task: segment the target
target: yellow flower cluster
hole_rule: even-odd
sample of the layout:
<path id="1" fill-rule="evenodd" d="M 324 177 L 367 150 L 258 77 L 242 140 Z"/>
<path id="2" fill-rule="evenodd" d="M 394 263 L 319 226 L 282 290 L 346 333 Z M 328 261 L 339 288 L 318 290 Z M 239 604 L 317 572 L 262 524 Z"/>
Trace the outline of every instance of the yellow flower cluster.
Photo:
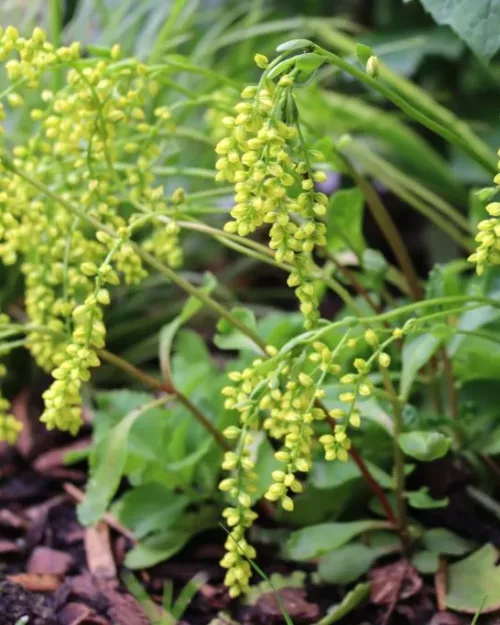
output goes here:
<path id="1" fill-rule="evenodd" d="M 476 250 L 468 259 L 470 262 L 475 263 L 478 275 L 482 274 L 487 266 L 496 264 L 500 264 L 500 202 L 495 201 L 490 203 L 486 206 L 486 210 L 489 214 L 491 218 L 480 221 L 477 227 L 478 231 L 475 239 L 479 244 Z M 497 187 L 500 186 L 500 173 L 495 176 L 494 181 Z M 498 153 L 500 157 L 500 149 Z"/>
<path id="2" fill-rule="evenodd" d="M 264 85 L 246 87 L 241 94 L 243 100 L 234 107 L 234 115 L 223 117 L 222 122 L 228 134 L 217 143 L 216 152 L 219 156 L 216 164 L 217 180 L 233 183 L 235 191 L 235 205 L 231 213 L 233 220 L 225 225 L 226 231 L 245 237 L 264 224 L 270 224 L 270 244 L 278 261 L 291 264 L 293 268 L 288 280 L 289 286 L 294 287 L 308 328 L 318 319 L 318 297 L 314 283 L 310 277 L 314 266 L 312 255 L 315 246 L 325 246 L 326 225 L 319 219 L 326 214 L 327 196 L 315 190 L 315 183 L 327 179 L 323 171 L 312 171 L 310 161 L 313 156 L 322 156 L 307 150 L 303 144 L 292 91 L 293 76 L 283 76 L 277 86 L 269 79 Z"/>
<path id="3" fill-rule="evenodd" d="M 294 509 L 293 495 L 303 491 L 299 475 L 308 472 L 312 465 L 312 456 L 315 445 L 315 424 L 329 418 L 337 420 L 332 434 L 324 434 L 318 439 L 327 460 L 339 459 L 346 462 L 351 443 L 346 428 L 360 426 L 360 415 L 356 407 L 357 397 L 370 395 L 371 383 L 367 377 L 370 369 L 369 363 L 359 358 L 354 361 L 354 372 L 342 375 L 342 368 L 337 361 L 340 351 L 350 343 L 347 334 L 332 351 L 324 342 L 316 341 L 302 349 L 280 354 L 272 346 L 268 347 L 269 359 L 255 359 L 251 365 L 243 370 L 230 373 L 229 377 L 233 384 L 224 388 L 225 408 L 238 410 L 240 417 L 240 426 L 227 428 L 226 435 L 229 439 L 238 439 L 236 450 L 227 452 L 223 467 L 232 475 L 221 482 L 220 489 L 229 494 L 234 504 L 226 509 L 224 515 L 231 530 L 226 546 L 228 550 L 221 563 L 227 569 L 226 582 L 234 597 L 247 589 L 251 571 L 247 560 L 253 558 L 254 550 L 246 543 L 245 532 L 257 516 L 251 511 L 252 495 L 255 491 L 254 478 L 254 463 L 249 454 L 253 431 L 262 430 L 281 444 L 274 457 L 284 466 L 272 472 L 272 483 L 265 494 L 267 500 L 279 503 L 287 512 Z M 325 379 L 331 375 L 355 390 L 341 393 L 339 399 L 346 409 L 336 408 L 327 412 L 321 402 L 325 394 L 323 387 Z"/>
<path id="4" fill-rule="evenodd" d="M 46 405 L 42 420 L 50 427 L 76 432 L 81 420 L 81 387 L 89 378 L 91 368 L 99 365 L 97 351 L 104 346 L 105 334 L 102 309 L 110 302 L 108 286 L 141 282 L 147 274 L 140 257 L 130 243 L 131 237 L 147 251 L 175 267 L 183 261 L 176 222 L 165 223 L 157 217 L 169 211 L 163 187 L 157 183 L 153 166 L 164 150 L 164 131 L 173 125 L 171 110 L 164 106 L 149 106 L 160 89 L 153 70 L 133 59 L 121 60 L 119 46 L 112 47 L 108 58 L 82 59 L 79 44 L 58 48 L 47 42 L 45 34 L 37 27 L 29 38 L 21 37 L 13 27 L 0 32 L 0 62 L 4 62 L 11 85 L 6 92 L 5 109 L 0 107 L 0 121 L 14 108 L 28 105 L 33 127 L 26 141 L 11 150 L 14 165 L 106 227 L 107 231 L 94 232 L 56 200 L 51 198 L 7 168 L 0 168 L 0 261 L 7 265 L 19 262 L 25 278 L 25 306 L 30 322 L 36 329 L 29 334 L 28 347 L 39 365 L 53 374 L 54 382 L 44 396 Z M 45 73 L 53 86 L 56 72 L 62 85 L 57 89 L 46 88 Z M 35 91 L 26 98 L 25 89 Z"/>
<path id="5" fill-rule="evenodd" d="M 10 403 L 0 393 L 0 442 L 6 442 L 10 445 L 13 445 L 16 441 L 19 434 L 22 431 L 23 427 L 22 423 L 13 416 L 10 412 Z M 5 376 L 6 372 L 5 366 L 0 364 L 0 378 Z"/>

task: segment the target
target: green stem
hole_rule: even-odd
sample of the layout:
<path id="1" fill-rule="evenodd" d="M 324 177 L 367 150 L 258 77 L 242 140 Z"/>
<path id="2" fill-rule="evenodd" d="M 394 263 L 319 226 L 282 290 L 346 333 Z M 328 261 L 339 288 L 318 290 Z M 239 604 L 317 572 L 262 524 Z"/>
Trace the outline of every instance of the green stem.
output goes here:
<path id="1" fill-rule="evenodd" d="M 392 381 L 387 369 L 381 367 L 383 382 L 390 399 L 392 405 L 393 421 L 393 451 L 395 486 L 395 493 L 398 516 L 398 524 L 405 550 L 408 551 L 409 545 L 409 537 L 407 523 L 407 507 L 405 497 L 405 479 L 404 456 L 399 444 L 398 439 L 403 430 L 403 421 L 401 405 Z"/>
<path id="2" fill-rule="evenodd" d="M 62 13 L 61 8 L 62 0 L 50 0 L 50 34 L 53 45 L 57 48 L 61 47 L 62 17 Z M 58 91 L 61 86 L 62 82 L 62 69 L 55 69 L 53 76 L 53 83 L 54 91 Z"/>
<path id="3" fill-rule="evenodd" d="M 379 92 L 410 117 L 452 143 L 458 146 L 489 172 L 493 174 L 497 172 L 494 160 L 484 154 L 484 150 L 479 151 L 476 146 L 472 146 L 469 140 L 455 130 L 456 126 L 446 124 L 431 112 L 424 110 L 419 106 L 405 99 L 380 78 L 373 78 L 364 71 L 354 66 L 337 55 L 315 45 L 314 48 L 316 53 L 324 57 L 327 62 L 342 69 L 361 82 Z"/>

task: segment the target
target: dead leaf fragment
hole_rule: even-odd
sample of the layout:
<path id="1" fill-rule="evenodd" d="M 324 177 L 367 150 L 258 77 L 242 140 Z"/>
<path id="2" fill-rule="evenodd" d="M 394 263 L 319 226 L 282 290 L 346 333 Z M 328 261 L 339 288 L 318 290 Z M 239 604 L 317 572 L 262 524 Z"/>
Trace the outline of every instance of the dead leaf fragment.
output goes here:
<path id="1" fill-rule="evenodd" d="M 421 578 L 414 567 L 403 559 L 392 564 L 374 569 L 370 572 L 369 577 L 372 581 L 370 594 L 372 602 L 379 605 L 389 605 L 394 603 L 399 599 L 404 600 L 414 595 L 421 590 L 423 583 Z"/>
<path id="2" fill-rule="evenodd" d="M 277 591 L 284 608 L 293 621 L 310 622 L 314 622 L 320 617 L 320 609 L 318 605 L 307 601 L 306 596 L 306 591 L 301 588 L 285 588 Z M 252 611 L 255 615 L 259 617 L 259 622 L 282 621 L 282 611 L 275 593 L 271 592 L 261 596 L 256 603 Z"/>
<path id="3" fill-rule="evenodd" d="M 34 549 L 27 563 L 27 572 L 38 574 L 51 574 L 61 576 L 65 575 L 69 571 L 73 564 L 73 559 L 69 554 L 48 547 L 40 546 Z"/>
<path id="4" fill-rule="evenodd" d="M 48 574 L 23 573 L 19 574 L 11 575 L 6 576 L 6 579 L 13 583 L 20 585 L 26 590 L 37 592 L 52 592 L 58 589 L 61 584 L 61 579 L 58 575 Z"/>

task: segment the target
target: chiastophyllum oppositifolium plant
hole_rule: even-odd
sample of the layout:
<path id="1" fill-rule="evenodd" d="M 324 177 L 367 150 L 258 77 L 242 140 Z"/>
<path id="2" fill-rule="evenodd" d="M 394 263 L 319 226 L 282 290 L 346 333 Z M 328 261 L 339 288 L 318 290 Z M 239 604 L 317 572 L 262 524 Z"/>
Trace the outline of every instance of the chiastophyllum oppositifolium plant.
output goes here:
<path id="1" fill-rule="evenodd" d="M 461 147 L 490 172 L 491 166 L 480 144 L 466 141 L 469 131 L 465 124 L 451 129 L 442 111 L 429 116 L 428 103 L 405 97 L 383 80 L 384 72 L 369 49 L 359 48 L 362 69 L 304 39 L 282 45 L 274 62 L 257 53 L 254 60 L 263 73 L 258 84 L 245 87 L 240 95 L 232 88 L 223 96 L 197 98 L 165 78 L 180 62 L 141 63 L 134 59 L 122 59 L 117 45 L 95 57 L 84 56 L 79 44 L 56 48 L 37 27 L 27 39 L 10 26 L 0 36 L 0 55 L 9 83 L 0 96 L 4 124 L 0 177 L 0 256 L 4 266 L 20 266 L 24 279 L 25 319 L 0 318 L 3 355 L 23 345 L 53 380 L 43 396 L 45 408 L 40 419 L 49 427 L 77 434 L 82 422 L 82 389 L 103 359 L 119 367 L 161 394 L 123 419 L 122 436 L 136 420 L 167 401 L 179 402 L 225 452 L 222 468 L 227 473 L 218 486 L 227 502 L 223 515 L 228 534 L 223 564 L 231 597 L 248 591 L 255 551 L 247 536 L 260 508 L 276 505 L 290 513 L 319 451 L 327 461 L 354 461 L 377 497 L 391 525 L 407 544 L 406 503 L 424 508 L 430 497 L 405 492 L 404 453 L 423 460 L 438 457 L 448 451 L 450 441 L 438 432 L 407 439 L 402 414 L 419 371 L 433 356 L 440 376 L 447 380 L 451 407 L 455 406 L 453 381 L 444 342 L 454 330 L 446 321 L 494 300 L 479 292 L 468 295 L 433 288 L 427 299 L 396 230 L 375 191 L 341 150 L 350 142 L 317 141 L 314 124 L 302 122 L 297 94 L 325 62 L 337 66 L 388 98 L 405 113 Z M 181 230 L 194 230 L 288 274 L 287 285 L 296 291 L 304 328 L 282 343 L 264 340 L 249 310 L 230 310 L 212 296 L 213 285 L 195 286 L 178 271 L 183 262 Z M 333 165 L 354 180 L 362 197 L 382 223 L 401 270 L 392 271 L 415 301 L 385 310 L 384 301 L 370 296 L 351 271 L 343 276 L 371 308 L 370 315 L 335 276 L 335 259 L 327 251 L 329 198 L 317 188 Z M 119 284 L 139 284 L 152 274 L 160 274 L 191 296 L 181 316 L 162 332 L 160 358 L 163 381 L 153 378 L 106 349 L 105 313 Z M 176 331 L 203 305 L 220 317 L 216 346 L 245 352 L 222 389 L 225 410 L 233 422 L 221 434 L 195 403 L 175 386 L 168 356 Z M 217 187 L 191 194 L 180 188 L 167 195 L 162 177 L 168 176 L 168 140 L 192 106 L 209 106 L 208 122 L 217 141 L 216 181 L 228 183 L 235 197 L 230 219 L 222 230 L 190 214 L 190 202 L 196 197 L 217 197 Z M 368 400 L 374 397 L 386 406 L 394 442 L 394 510 L 353 443 L 353 433 L 361 427 Z M 493 218 L 480 224 L 479 247 L 471 258 L 480 268 L 497 260 L 497 203 L 487 206 Z M 263 433 L 273 442 L 274 468 L 262 493 L 257 489 L 255 442 Z M 326 289 L 343 299 L 345 310 L 333 323 L 320 318 L 319 308 Z M 21 426 L 9 412 L 8 400 L 1 398 L 0 438 L 13 444 Z M 20 109 L 29 126 L 26 140 L 12 145 L 10 113 Z M 269 246 L 248 237 L 260 227 L 269 232 Z M 167 107 L 161 103 L 164 88 L 180 95 Z M 101 497 L 104 507 L 118 486 L 119 474 L 112 491 Z"/>

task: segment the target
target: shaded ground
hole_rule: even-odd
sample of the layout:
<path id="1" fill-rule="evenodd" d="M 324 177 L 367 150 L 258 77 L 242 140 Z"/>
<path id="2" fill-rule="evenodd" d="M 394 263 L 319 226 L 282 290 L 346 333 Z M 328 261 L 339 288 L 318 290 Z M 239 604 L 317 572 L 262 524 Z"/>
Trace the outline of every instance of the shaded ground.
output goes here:
<path id="1" fill-rule="evenodd" d="M 20 617 L 28 616 L 28 625 L 144 625 L 151 622 L 143 606 L 122 583 L 127 573 L 123 566 L 126 551 L 133 545 L 133 537 L 111 517 L 94 528 L 84 528 L 77 521 L 75 506 L 85 484 L 85 471 L 65 468 L 62 461 L 69 442 L 52 435 L 35 436 L 28 426 L 16 451 L 0 447 L 0 625 L 15 625 Z M 197 573 L 204 572 L 205 581 L 182 619 L 190 625 L 206 625 L 225 610 L 241 625 L 271 625 L 283 622 L 280 608 L 274 595 L 265 591 L 254 605 L 244 606 L 230 601 L 222 583 L 223 571 L 217 564 L 222 554 L 223 535 L 216 532 L 204 534 L 172 560 L 150 570 L 137 573 L 137 579 L 157 606 L 154 610 L 160 618 L 162 614 L 161 597 L 165 580 L 172 580 L 176 593 Z M 385 560 L 380 560 L 368 576 L 372 582 L 370 598 L 340 622 L 351 625 L 460 625 L 470 623 L 472 618 L 438 611 L 443 591 L 443 576 L 422 576 L 405 560 L 393 555 Z M 500 546 L 500 531 L 496 522 L 477 509 L 465 494 L 465 487 L 474 478 L 467 468 L 449 459 L 425 467 L 414 479 L 429 484 L 435 496 L 450 496 L 450 507 L 427 514 L 429 526 L 446 526 L 481 543 L 488 541 Z M 295 625 L 317 623 L 331 605 L 340 602 L 350 588 L 312 585 L 310 575 L 315 567 L 310 565 L 304 588 L 289 588 L 281 591 L 282 600 Z M 288 575 L 293 571 L 287 563 L 279 560 L 273 547 L 260 547 L 259 562 L 266 572 Z M 69 444 L 74 449 L 87 445 L 87 438 Z M 492 614 L 481 623 L 500 623 Z M 232 624 L 228 617 L 222 617 L 216 625 Z"/>

